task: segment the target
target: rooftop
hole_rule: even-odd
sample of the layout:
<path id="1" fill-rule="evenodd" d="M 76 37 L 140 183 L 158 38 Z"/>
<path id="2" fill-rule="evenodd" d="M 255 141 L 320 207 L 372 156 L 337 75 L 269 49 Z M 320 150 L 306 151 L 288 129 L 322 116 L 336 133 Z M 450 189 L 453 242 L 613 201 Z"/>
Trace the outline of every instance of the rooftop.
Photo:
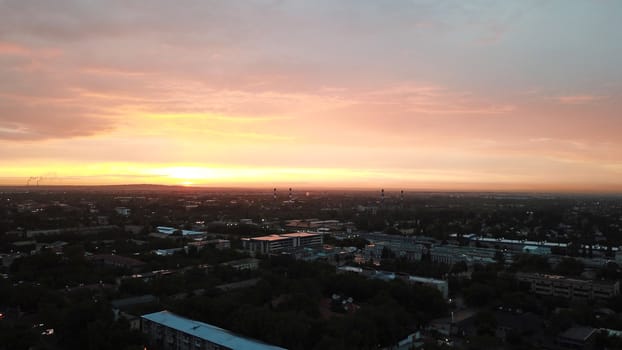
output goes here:
<path id="1" fill-rule="evenodd" d="M 265 241 L 275 241 L 288 239 L 290 237 L 285 237 L 278 235 L 273 235 L 275 234 L 271 235 L 263 236 L 249 238 L 250 240 Z"/>
<path id="2" fill-rule="evenodd" d="M 228 348 L 239 350 L 284 350 L 284 348 L 270 345 L 257 340 L 252 339 L 241 336 L 224 329 L 205 323 L 185 318 L 174 314 L 168 311 L 162 311 L 144 315 L 141 318 L 158 323 L 185 333 L 208 341 Z"/>
<path id="3" fill-rule="evenodd" d="M 173 227 L 159 226 L 156 228 L 158 233 L 160 233 L 170 235 L 178 231 L 178 229 Z M 205 234 L 205 232 L 189 230 L 179 230 L 183 236 L 192 235 L 201 235 Z"/>
<path id="4" fill-rule="evenodd" d="M 152 303 L 157 301 L 157 298 L 153 295 L 147 294 L 145 295 L 128 298 L 112 300 L 111 305 L 115 308 L 122 308 L 142 304 Z"/>
<path id="5" fill-rule="evenodd" d="M 617 281 L 606 280 L 602 280 L 584 279 L 568 277 L 559 275 L 546 274 L 538 273 L 533 273 L 519 272 L 515 274 L 518 277 L 536 278 L 540 278 L 549 280 L 566 281 L 574 283 L 592 284 L 605 285 L 607 286 L 612 285 L 616 285 Z"/>
<path id="6" fill-rule="evenodd" d="M 409 278 L 410 281 L 418 282 L 420 283 L 439 284 L 445 284 L 448 282 L 446 281 L 432 278 L 416 276 L 410 275 Z"/>
<path id="7" fill-rule="evenodd" d="M 290 233 L 282 234 L 279 236 L 288 237 L 314 237 L 320 235 L 316 233 L 297 232 L 293 232 L 295 233 Z"/>
<path id="8" fill-rule="evenodd" d="M 596 329 L 589 327 L 571 327 L 561 334 L 560 337 L 573 340 L 585 342 L 596 330 Z"/>
<path id="9" fill-rule="evenodd" d="M 124 265 L 130 267 L 135 267 L 145 265 L 145 262 L 132 258 L 123 256 L 108 254 L 100 254 L 96 255 L 89 256 L 89 260 L 96 261 L 103 261 L 107 263 L 119 265 Z"/>

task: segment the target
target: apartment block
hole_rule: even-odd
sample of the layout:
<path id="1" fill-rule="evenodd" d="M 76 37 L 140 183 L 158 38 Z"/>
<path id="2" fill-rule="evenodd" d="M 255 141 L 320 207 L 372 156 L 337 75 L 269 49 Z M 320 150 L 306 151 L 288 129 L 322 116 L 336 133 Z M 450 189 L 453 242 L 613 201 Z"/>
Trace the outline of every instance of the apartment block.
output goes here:
<path id="1" fill-rule="evenodd" d="M 293 251 L 299 248 L 318 248 L 322 246 L 323 242 L 323 237 L 321 234 L 309 233 L 291 233 L 276 235 L 272 235 L 248 238 L 243 238 L 242 241 L 244 249 L 248 250 L 252 253 L 270 254 Z"/>
<path id="2" fill-rule="evenodd" d="M 148 349 L 169 350 L 286 350 L 283 348 L 271 345 L 233 333 L 227 330 L 205 323 L 189 319 L 179 316 L 167 311 L 162 311 L 141 316 L 143 334 L 147 337 L 149 345 Z"/>
<path id="3" fill-rule="evenodd" d="M 620 289 L 619 281 L 599 281 L 578 279 L 555 275 L 531 273 L 518 273 L 516 276 L 519 281 L 530 283 L 532 292 L 541 295 L 547 295 L 558 296 L 573 299 L 573 298 L 588 299 L 607 299 L 619 295 Z"/>

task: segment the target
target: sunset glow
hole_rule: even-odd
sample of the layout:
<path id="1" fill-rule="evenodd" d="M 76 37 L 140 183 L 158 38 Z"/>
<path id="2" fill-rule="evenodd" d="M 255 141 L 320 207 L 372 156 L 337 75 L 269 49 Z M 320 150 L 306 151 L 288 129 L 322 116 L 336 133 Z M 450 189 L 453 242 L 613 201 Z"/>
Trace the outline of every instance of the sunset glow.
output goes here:
<path id="1" fill-rule="evenodd" d="M 432 189 L 447 190 L 622 191 L 622 44 L 619 38 L 622 20 L 622 1 L 544 1 L 453 2 L 437 1 L 286 1 L 217 2 L 29 1 L 0 1 L 0 185 L 28 185 L 31 177 L 40 177 L 40 185 L 95 185 L 141 183 L 194 186 L 271 186 Z"/>

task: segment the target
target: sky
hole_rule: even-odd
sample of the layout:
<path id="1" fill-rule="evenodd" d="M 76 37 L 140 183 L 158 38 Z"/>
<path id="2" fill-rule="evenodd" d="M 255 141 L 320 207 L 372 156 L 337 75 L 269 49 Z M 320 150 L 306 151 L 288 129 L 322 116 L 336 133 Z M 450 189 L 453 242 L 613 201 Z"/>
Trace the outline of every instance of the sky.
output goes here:
<path id="1" fill-rule="evenodd" d="M 439 0 L 381 1 L 359 0 L 250 0 L 246 1 L 92 0 L 0 0 L 0 185 L 95 185 L 140 183 L 195 186 L 389 188 L 431 190 L 489 190 L 622 192 L 622 1 L 614 0 Z"/>

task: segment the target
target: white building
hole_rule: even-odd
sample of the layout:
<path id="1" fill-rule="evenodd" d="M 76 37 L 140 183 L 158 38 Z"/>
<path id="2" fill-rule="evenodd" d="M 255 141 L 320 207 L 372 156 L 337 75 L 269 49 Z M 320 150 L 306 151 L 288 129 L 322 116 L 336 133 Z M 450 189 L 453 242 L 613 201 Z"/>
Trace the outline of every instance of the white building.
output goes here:
<path id="1" fill-rule="evenodd" d="M 242 238 L 243 248 L 253 253 L 271 254 L 285 252 L 294 250 L 297 248 L 306 248 L 321 247 L 323 243 L 323 237 L 321 234 L 297 232 L 278 235 L 272 235 L 248 238 Z"/>
<path id="2" fill-rule="evenodd" d="M 227 330 L 205 323 L 189 319 L 179 316 L 167 311 L 166 310 L 142 316 L 142 331 L 147 337 L 150 345 L 163 350 L 225 350 L 229 349 L 242 350 L 285 350 L 283 348 L 267 344 L 260 341 L 238 335 Z"/>
<path id="3" fill-rule="evenodd" d="M 409 276 L 407 281 L 411 283 L 419 284 L 436 288 L 442 294 L 444 299 L 449 299 L 449 292 L 448 281 L 431 278 L 415 276 Z"/>
<path id="4" fill-rule="evenodd" d="M 524 253 L 536 255 L 551 255 L 551 249 L 550 247 L 542 246 L 537 246 L 527 245 L 523 247 L 522 252 Z"/>

